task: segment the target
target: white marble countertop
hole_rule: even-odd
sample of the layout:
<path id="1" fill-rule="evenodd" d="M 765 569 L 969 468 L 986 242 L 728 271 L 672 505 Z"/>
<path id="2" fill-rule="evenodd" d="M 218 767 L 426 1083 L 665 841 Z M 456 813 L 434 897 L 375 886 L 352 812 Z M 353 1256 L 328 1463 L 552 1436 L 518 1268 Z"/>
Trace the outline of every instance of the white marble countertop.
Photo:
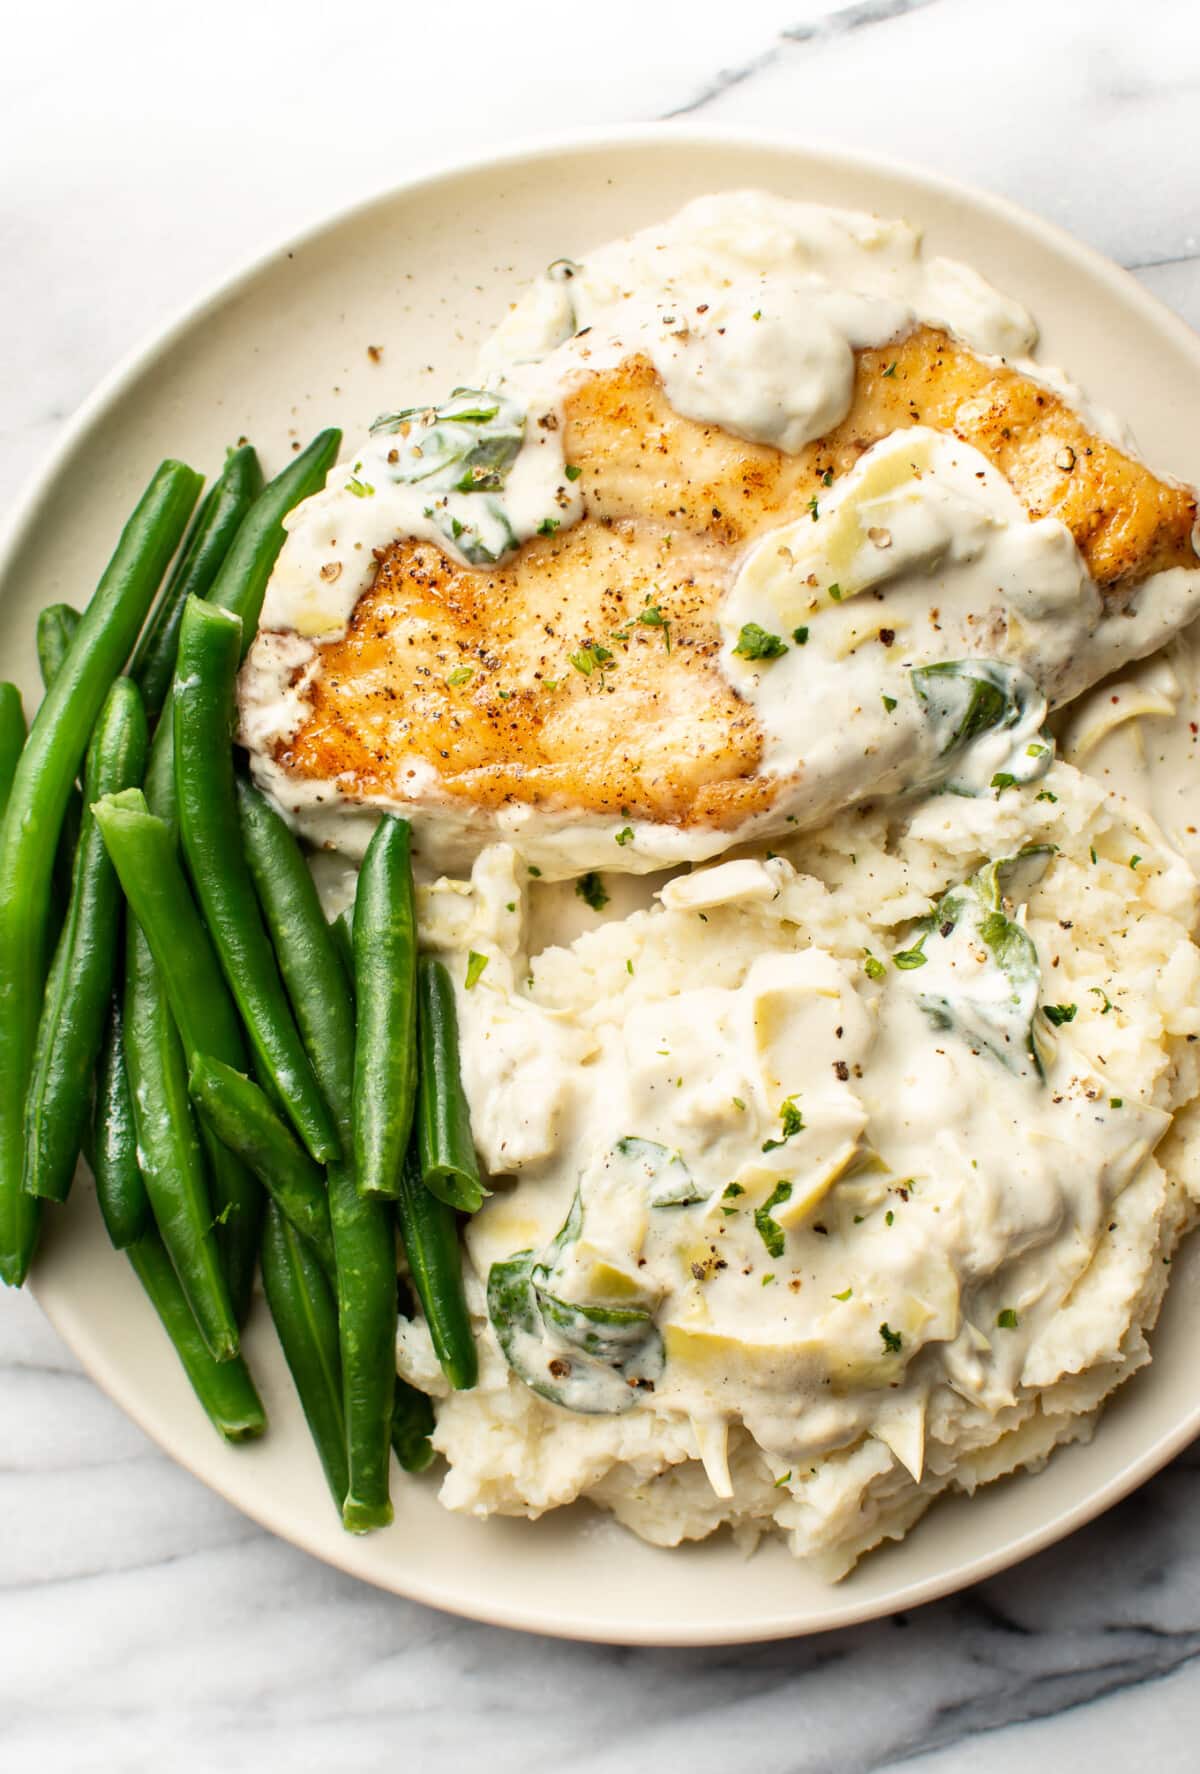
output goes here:
<path id="1" fill-rule="evenodd" d="M 683 114 L 894 154 L 1002 193 L 1062 224 L 1121 262 L 1193 324 L 1200 324 L 1200 248 L 1195 210 L 1200 14 L 1165 0 L 856 0 L 756 0 L 715 14 L 620 0 L 594 8 L 467 1 L 431 11 L 217 0 L 193 14 L 139 0 L 46 0 L 6 15 L 0 89 L 0 503 L 8 504 L 71 412 L 112 364 L 182 303 L 271 240 L 426 163 L 538 133 Z M 4 1296 L 0 1311 L 0 1737 L 4 1767 L 57 1770 L 486 1769 L 488 1774 L 568 1762 L 576 1774 L 659 1768 L 705 1774 L 749 1757 L 757 1774 L 849 1774 L 904 1765 L 928 1774 L 1152 1767 L 1160 1774 L 1196 1768 L 1200 1718 L 1200 1449 L 1194 1448 L 1121 1507 L 1056 1549 L 982 1587 L 912 1615 L 821 1638 L 724 1652 L 634 1652 L 537 1640 L 440 1616 L 356 1584 L 257 1529 L 164 1457 L 91 1385 L 27 1296 Z"/>

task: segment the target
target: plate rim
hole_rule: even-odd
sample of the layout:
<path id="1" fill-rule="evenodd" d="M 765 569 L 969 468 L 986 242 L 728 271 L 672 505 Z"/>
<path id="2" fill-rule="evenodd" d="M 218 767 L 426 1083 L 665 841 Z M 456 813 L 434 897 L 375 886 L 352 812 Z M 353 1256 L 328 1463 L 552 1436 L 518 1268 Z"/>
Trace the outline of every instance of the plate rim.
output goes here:
<path id="1" fill-rule="evenodd" d="M 191 328 L 230 301 L 264 272 L 340 225 L 361 220 L 377 207 L 435 192 L 439 186 L 485 169 L 502 176 L 563 155 L 642 147 L 652 154 L 663 142 L 727 145 L 823 161 L 853 173 L 891 175 L 1031 235 L 1146 313 L 1175 349 L 1200 366 L 1200 335 L 1126 269 L 1064 228 L 1007 198 L 898 157 L 782 132 L 669 120 L 526 134 L 497 154 L 480 145 L 469 153 L 430 160 L 408 178 L 386 181 L 349 204 L 333 205 L 234 264 L 122 354 L 70 416 L 50 448 L 28 472 L 0 527 L 0 580 L 7 576 L 33 530 L 58 474 L 92 424 L 158 363 Z M 682 1648 L 764 1642 L 850 1627 L 938 1600 L 1013 1567 L 1093 1521 L 1152 1477 L 1200 1433 L 1200 1398 L 1184 1417 L 1096 1490 L 1013 1540 L 952 1570 L 910 1580 L 885 1598 L 854 1599 L 831 1585 L 831 1606 L 801 1618 L 777 1609 L 745 1627 L 680 1625 L 675 1630 L 598 1627 L 574 1607 L 563 1607 L 552 1621 L 541 1610 L 482 1598 L 472 1605 L 418 1575 L 403 1586 L 360 1569 L 350 1558 L 351 1538 L 341 1559 L 301 1530 L 284 1530 L 220 1479 L 196 1471 L 125 1387 L 120 1369 L 91 1348 L 79 1348 L 68 1336 L 55 1309 L 42 1298 L 36 1263 L 30 1277 L 30 1292 L 89 1376 L 160 1449 L 257 1525 L 331 1566 L 387 1592 L 481 1623 L 581 1642 Z"/>

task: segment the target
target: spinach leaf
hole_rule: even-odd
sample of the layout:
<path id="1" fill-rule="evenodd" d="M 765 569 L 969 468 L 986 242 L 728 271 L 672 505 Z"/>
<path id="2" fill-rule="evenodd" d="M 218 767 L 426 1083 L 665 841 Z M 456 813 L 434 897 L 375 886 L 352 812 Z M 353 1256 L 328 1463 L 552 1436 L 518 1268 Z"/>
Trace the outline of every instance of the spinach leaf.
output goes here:
<path id="1" fill-rule="evenodd" d="M 1041 969 L 1036 947 L 1023 924 L 1005 909 L 1026 898 L 1053 853 L 1051 846 L 1028 846 L 1013 856 L 991 860 L 964 882 L 947 890 L 921 925 L 923 952 L 930 971 L 921 975 L 916 1000 L 937 1027 L 954 1031 L 976 1048 L 987 1051 L 1019 1074 L 1045 1075 L 1035 1020 L 1041 985 Z"/>

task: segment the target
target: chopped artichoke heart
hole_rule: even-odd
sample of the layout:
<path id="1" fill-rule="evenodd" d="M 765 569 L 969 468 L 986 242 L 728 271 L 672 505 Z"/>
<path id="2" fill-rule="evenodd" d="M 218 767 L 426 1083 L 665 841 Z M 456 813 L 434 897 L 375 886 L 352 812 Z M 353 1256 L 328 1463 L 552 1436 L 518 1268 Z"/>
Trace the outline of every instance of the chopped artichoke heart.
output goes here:
<path id="1" fill-rule="evenodd" d="M 876 1438 L 885 1444 L 917 1484 L 921 1481 L 924 1461 L 926 1404 L 923 1397 L 890 1412 L 885 1412 L 876 1419 L 873 1432 Z"/>
<path id="2" fill-rule="evenodd" d="M 692 1416 L 690 1420 L 701 1462 L 714 1493 L 718 1498 L 727 1499 L 734 1495 L 728 1460 L 728 1423 L 723 1419 L 709 1419 Z"/>
<path id="3" fill-rule="evenodd" d="M 797 1174 L 793 1180 L 793 1192 L 788 1200 L 778 1205 L 773 1211 L 774 1220 L 786 1230 L 800 1224 L 815 1208 L 841 1176 L 849 1169 L 858 1152 L 858 1143 L 856 1137 L 842 1142 L 832 1152 L 811 1169 Z"/>

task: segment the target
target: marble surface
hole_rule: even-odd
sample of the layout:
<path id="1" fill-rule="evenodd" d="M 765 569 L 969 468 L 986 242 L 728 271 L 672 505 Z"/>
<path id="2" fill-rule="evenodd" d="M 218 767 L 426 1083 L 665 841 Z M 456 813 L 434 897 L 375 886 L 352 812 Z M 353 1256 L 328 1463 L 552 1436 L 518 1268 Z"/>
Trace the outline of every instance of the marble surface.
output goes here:
<path id="1" fill-rule="evenodd" d="M 122 0 L 98 7 L 46 0 L 6 15 L 0 99 L 0 505 L 9 503 L 68 415 L 120 356 L 194 294 L 269 241 L 428 162 L 574 126 L 685 116 L 892 153 L 1010 196 L 1112 254 L 1193 324 L 1200 324 L 1200 246 L 1194 205 L 1200 14 L 1167 0 L 927 0 L 761 0 L 706 14 L 624 0 L 590 8 L 461 0 L 451 11 L 212 0 L 202 14 Z M 164 1458 L 91 1384 L 27 1297 L 3 1297 L 0 1306 L 0 1737 L 5 1767 L 81 1771 L 483 1767 L 491 1774 L 569 1761 L 576 1774 L 721 1769 L 750 1753 L 757 1774 L 856 1774 L 904 1766 L 929 1774 L 1153 1767 L 1161 1774 L 1195 1768 L 1200 1706 L 1200 1448 L 1194 1448 L 1124 1505 L 1058 1548 L 982 1587 L 912 1615 L 817 1639 L 727 1651 L 655 1653 L 552 1643 L 449 1619 L 357 1585 L 260 1531 Z"/>

